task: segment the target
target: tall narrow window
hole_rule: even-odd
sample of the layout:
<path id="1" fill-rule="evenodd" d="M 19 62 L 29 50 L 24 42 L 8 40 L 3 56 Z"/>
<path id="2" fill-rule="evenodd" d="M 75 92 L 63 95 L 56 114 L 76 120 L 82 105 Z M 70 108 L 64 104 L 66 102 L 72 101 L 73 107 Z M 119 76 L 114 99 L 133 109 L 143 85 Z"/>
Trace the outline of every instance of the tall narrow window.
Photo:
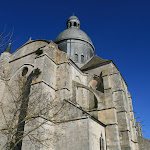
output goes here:
<path id="1" fill-rule="evenodd" d="M 81 63 L 84 63 L 84 55 L 81 55 Z"/>
<path id="2" fill-rule="evenodd" d="M 100 144 L 100 150 L 104 150 L 104 141 L 101 133 L 100 142 L 99 140 Z"/>
<path id="3" fill-rule="evenodd" d="M 74 61 L 77 62 L 78 62 L 78 54 L 75 54 L 74 57 Z"/>

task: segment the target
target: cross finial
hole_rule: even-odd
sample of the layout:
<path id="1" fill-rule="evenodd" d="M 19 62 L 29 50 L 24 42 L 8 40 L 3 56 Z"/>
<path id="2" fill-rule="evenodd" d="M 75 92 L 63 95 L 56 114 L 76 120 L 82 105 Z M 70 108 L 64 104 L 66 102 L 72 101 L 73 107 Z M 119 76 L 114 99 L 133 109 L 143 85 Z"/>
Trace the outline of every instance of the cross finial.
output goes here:
<path id="1" fill-rule="evenodd" d="M 74 12 L 73 15 L 74 17 Z"/>

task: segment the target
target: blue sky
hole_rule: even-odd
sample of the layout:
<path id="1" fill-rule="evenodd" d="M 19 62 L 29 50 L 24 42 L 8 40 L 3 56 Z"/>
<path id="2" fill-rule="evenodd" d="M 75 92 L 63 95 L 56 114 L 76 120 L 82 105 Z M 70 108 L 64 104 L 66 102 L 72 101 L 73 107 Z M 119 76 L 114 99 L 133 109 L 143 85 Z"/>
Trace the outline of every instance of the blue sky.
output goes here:
<path id="1" fill-rule="evenodd" d="M 114 61 L 128 85 L 128 89 L 131 94 L 133 101 L 134 111 L 137 112 L 134 117 L 141 117 L 136 121 L 145 121 L 140 125 L 147 125 L 143 127 L 143 136 L 150 139 L 150 86 L 150 69 L 149 65 L 150 51 L 150 1 L 148 0 L 87 0 L 51 0 L 15 0 L 9 0 L 5 1 L 1 1 L 0 18 L 0 32 L 7 24 L 7 32 L 14 30 L 14 34 L 12 40 L 15 41 L 12 45 L 13 52 L 14 51 L 26 42 L 31 37 L 34 39 L 45 39 L 54 41 L 57 35 L 66 28 L 66 20 L 74 13 L 77 15 L 81 23 L 81 29 L 89 35 L 95 47 L 97 55 L 105 59 L 109 59 Z"/>

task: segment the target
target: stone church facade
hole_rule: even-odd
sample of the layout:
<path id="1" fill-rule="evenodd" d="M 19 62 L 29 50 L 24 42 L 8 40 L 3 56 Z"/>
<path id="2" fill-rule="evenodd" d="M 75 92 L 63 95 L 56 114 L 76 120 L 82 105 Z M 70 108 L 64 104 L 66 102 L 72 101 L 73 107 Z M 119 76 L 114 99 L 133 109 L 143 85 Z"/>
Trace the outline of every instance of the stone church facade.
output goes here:
<path id="1" fill-rule="evenodd" d="M 137 126 L 135 121 L 131 96 L 127 88 L 127 84 L 116 66 L 112 60 L 106 60 L 94 55 L 95 49 L 90 38 L 80 28 L 80 20 L 75 16 L 71 16 L 67 22 L 67 29 L 58 35 L 55 42 L 44 40 L 30 40 L 13 53 L 11 55 L 11 45 L 9 44 L 5 51 L 0 55 L 0 101 L 1 105 L 0 116 L 0 129 L 4 131 L 0 133 L 0 149 L 5 149 L 12 142 L 15 146 L 17 131 L 18 133 L 18 122 L 21 110 L 23 96 L 28 99 L 27 108 L 27 113 L 23 121 L 25 124 L 23 130 L 24 134 L 22 137 L 22 149 L 25 150 L 31 149 L 32 150 L 104 150 L 139 150 L 138 135 L 141 135 L 141 130 L 137 130 Z M 32 78 L 29 85 L 30 85 L 28 93 L 24 90 L 26 94 L 20 94 L 27 86 L 29 82 L 26 82 L 37 67 L 40 73 L 37 77 Z"/>

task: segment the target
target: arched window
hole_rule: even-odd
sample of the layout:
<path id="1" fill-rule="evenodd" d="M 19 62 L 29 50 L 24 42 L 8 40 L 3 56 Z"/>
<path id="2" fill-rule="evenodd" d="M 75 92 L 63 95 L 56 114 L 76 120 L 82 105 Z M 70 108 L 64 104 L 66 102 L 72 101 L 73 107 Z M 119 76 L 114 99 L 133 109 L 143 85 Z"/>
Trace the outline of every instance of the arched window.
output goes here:
<path id="1" fill-rule="evenodd" d="M 25 76 L 27 74 L 28 70 L 27 66 L 26 68 L 25 66 L 22 71 L 22 76 Z"/>
<path id="2" fill-rule="evenodd" d="M 74 22 L 74 26 L 77 26 L 77 24 L 78 23 Z"/>
<path id="3" fill-rule="evenodd" d="M 84 63 L 84 55 L 81 55 L 81 63 Z"/>
<path id="4" fill-rule="evenodd" d="M 78 62 L 78 54 L 75 54 L 74 57 L 74 61 L 77 62 Z"/>
<path id="5" fill-rule="evenodd" d="M 100 150 L 104 150 L 104 141 L 101 133 L 100 142 L 99 140 L 100 144 Z"/>

